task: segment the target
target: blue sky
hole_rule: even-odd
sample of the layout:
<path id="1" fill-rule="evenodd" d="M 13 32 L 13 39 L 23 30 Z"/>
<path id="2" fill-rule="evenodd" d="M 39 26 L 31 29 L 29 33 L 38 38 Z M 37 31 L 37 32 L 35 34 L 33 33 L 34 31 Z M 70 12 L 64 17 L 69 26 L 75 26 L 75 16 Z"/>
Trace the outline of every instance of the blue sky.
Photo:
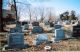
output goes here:
<path id="1" fill-rule="evenodd" d="M 16 0 L 23 3 L 30 3 L 32 6 L 37 7 L 41 7 L 39 6 L 44 7 L 50 7 L 54 8 L 56 16 L 57 15 L 58 15 L 66 11 L 68 11 L 75 10 L 77 14 L 80 14 L 80 0 Z M 8 2 L 7 1 L 9 0 L 3 0 L 3 4 L 4 2 L 3 7 L 4 8 L 6 9 L 7 8 L 7 4 Z M 21 5 L 20 4 L 20 6 L 21 6 Z M 23 6 L 23 5 L 22 4 L 22 6 Z M 24 16 L 25 16 L 25 15 L 24 14 Z"/>
<path id="2" fill-rule="evenodd" d="M 56 14 L 59 14 L 65 11 L 70 10 L 68 11 L 74 10 L 79 13 L 80 13 L 80 0 L 36 0 L 32 2 L 33 4 L 33 5 L 37 6 L 41 5 L 39 6 L 49 6 L 54 8 L 56 12 Z"/>

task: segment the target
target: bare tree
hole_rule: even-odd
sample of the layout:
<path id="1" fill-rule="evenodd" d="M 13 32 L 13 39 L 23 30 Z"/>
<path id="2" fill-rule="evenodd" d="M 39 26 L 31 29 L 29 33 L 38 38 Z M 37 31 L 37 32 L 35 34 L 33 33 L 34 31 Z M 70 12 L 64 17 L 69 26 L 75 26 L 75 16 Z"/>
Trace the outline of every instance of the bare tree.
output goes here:
<path id="1" fill-rule="evenodd" d="M 47 11 L 48 14 L 49 22 L 53 22 L 54 20 L 54 13 L 52 12 L 53 10 L 52 9 L 54 8 L 48 8 L 48 13 Z"/>
<path id="2" fill-rule="evenodd" d="M 34 17 L 36 18 L 36 22 L 38 19 L 38 9 L 36 8 L 34 8 Z"/>
<path id="3" fill-rule="evenodd" d="M 41 8 L 39 8 L 39 13 L 41 18 L 40 22 L 44 22 L 43 21 L 45 17 L 44 18 L 44 13 L 45 11 L 43 7 Z"/>
<path id="4" fill-rule="evenodd" d="M 33 13 L 33 8 L 29 7 L 28 10 L 28 15 L 30 19 L 30 24 L 32 19 Z"/>

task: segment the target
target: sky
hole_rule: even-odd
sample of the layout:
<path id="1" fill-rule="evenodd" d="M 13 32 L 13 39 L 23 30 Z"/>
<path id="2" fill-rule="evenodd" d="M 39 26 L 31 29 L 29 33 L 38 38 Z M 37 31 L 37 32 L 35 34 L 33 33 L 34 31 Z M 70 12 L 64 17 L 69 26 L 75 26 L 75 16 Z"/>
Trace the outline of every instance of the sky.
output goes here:
<path id="1" fill-rule="evenodd" d="M 56 12 L 57 15 L 61 13 L 63 13 L 63 12 L 68 10 L 69 11 L 74 10 L 79 13 L 80 13 L 80 0 L 34 0 L 32 3 L 32 5 L 37 6 L 45 6 L 43 7 L 48 6 L 53 7 Z"/>
<path id="2" fill-rule="evenodd" d="M 55 8 L 52 10 L 54 10 L 56 15 L 58 15 L 66 11 L 71 11 L 72 10 L 76 11 L 77 14 L 80 14 L 80 0 L 15 0 L 26 4 L 29 4 L 34 7 L 50 7 Z M 3 7 L 5 9 L 9 8 L 8 7 L 8 4 L 7 6 L 8 2 L 7 1 L 9 0 L 3 0 L 3 4 L 4 2 Z M 19 6 L 25 9 L 27 8 L 23 7 L 23 5 L 17 5 Z M 25 15 L 21 16 L 23 17 L 27 16 Z M 25 13 L 24 11 L 23 13 Z"/>

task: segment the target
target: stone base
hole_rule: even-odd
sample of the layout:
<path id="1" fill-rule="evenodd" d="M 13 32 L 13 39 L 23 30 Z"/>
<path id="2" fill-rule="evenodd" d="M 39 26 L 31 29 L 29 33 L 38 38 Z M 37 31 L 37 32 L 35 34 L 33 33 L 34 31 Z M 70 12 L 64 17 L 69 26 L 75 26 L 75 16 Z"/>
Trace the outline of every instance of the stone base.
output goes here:
<path id="1" fill-rule="evenodd" d="M 25 49 L 30 47 L 32 47 L 27 44 L 19 46 L 8 46 L 4 48 L 6 49 Z"/>

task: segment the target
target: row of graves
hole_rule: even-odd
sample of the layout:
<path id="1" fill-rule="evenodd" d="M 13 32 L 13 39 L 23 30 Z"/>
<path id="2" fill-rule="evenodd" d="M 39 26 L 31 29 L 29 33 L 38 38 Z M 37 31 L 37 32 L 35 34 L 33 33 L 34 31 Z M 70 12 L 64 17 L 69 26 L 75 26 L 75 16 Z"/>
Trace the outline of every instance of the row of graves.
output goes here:
<path id="1" fill-rule="evenodd" d="M 35 22 L 35 24 L 33 23 L 32 22 L 33 28 L 31 32 L 31 35 L 35 33 L 37 33 L 37 36 L 35 40 L 36 42 L 35 46 L 37 46 L 44 42 L 47 44 L 48 43 L 49 46 L 49 43 L 48 42 L 52 43 L 59 41 L 63 39 L 65 39 L 65 35 L 64 30 L 62 26 L 62 25 L 57 24 L 55 26 L 54 24 L 55 31 L 55 35 L 53 35 L 54 37 L 53 36 L 54 39 L 50 41 L 48 41 L 48 37 L 47 33 L 44 33 L 44 29 L 43 28 L 39 26 L 39 22 Z M 23 49 L 31 47 L 32 46 L 30 46 L 26 43 L 25 45 L 24 40 L 24 32 L 22 30 L 21 24 L 17 24 L 15 28 L 10 29 L 9 36 L 8 34 L 7 46 L 5 46 L 5 49 L 15 49 L 15 48 L 19 49 Z M 72 36 L 75 37 L 80 36 L 79 32 L 80 34 L 80 25 L 78 25 L 73 27 L 73 32 Z M 26 26 L 27 26 L 27 25 L 26 24 Z"/>

